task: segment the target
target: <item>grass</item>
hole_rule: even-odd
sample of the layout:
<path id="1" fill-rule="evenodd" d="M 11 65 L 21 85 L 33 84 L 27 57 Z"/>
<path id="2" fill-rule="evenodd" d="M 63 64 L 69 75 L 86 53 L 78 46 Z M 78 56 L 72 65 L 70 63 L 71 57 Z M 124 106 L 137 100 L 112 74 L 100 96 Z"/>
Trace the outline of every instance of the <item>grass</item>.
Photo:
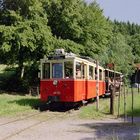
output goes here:
<path id="1" fill-rule="evenodd" d="M 124 96 L 123 94 L 120 98 L 120 115 L 124 115 L 124 109 L 126 106 L 126 115 L 128 116 L 132 116 L 132 94 L 128 93 L 130 94 L 126 95 L 126 101 L 124 100 Z M 140 116 L 140 93 L 138 94 L 135 90 L 134 94 L 133 107 L 133 115 L 137 117 L 138 116 Z M 116 108 L 118 111 L 118 100 L 116 100 Z M 124 104 L 125 103 L 127 104 Z"/>
<path id="2" fill-rule="evenodd" d="M 80 118 L 90 118 L 90 119 L 92 118 L 97 119 L 95 118 L 102 119 L 100 118 L 111 116 L 109 115 L 110 113 L 110 99 L 108 98 L 108 99 L 104 100 L 106 99 L 100 99 L 99 102 L 99 110 L 97 113 L 96 108 L 96 103 L 91 105 L 89 105 L 81 109 L 80 114 Z M 136 88 L 134 91 L 134 105 L 133 116 L 138 117 L 140 117 L 140 92 L 139 95 Z M 132 116 L 132 95 L 130 91 L 130 89 L 128 93 L 126 96 L 126 115 L 128 116 Z M 120 101 L 119 114 L 121 116 L 123 116 L 125 114 L 124 111 L 124 94 L 122 93 L 120 97 Z M 118 101 L 119 96 L 116 96 L 115 99 L 115 116 L 117 116 L 118 114 L 118 103 L 119 99 Z"/>
<path id="3" fill-rule="evenodd" d="M 94 118 L 94 119 L 98 118 L 102 118 L 106 116 L 108 113 L 109 115 L 109 100 L 107 99 L 108 100 L 100 99 L 99 102 L 99 111 L 96 111 L 96 103 L 88 105 L 83 108 L 81 108 L 79 116 L 81 117 L 79 118 L 87 118 L 91 119 Z"/>
<path id="4" fill-rule="evenodd" d="M 37 111 L 31 107 L 33 107 L 33 106 L 38 104 L 39 102 L 39 101 L 38 97 L 25 96 L 13 95 L 4 94 L 0 94 L 0 116 L 14 116 L 21 115 L 21 116 L 26 114 L 30 112 L 32 113 Z"/>
<path id="5" fill-rule="evenodd" d="M 36 112 L 36 110 L 32 108 L 35 105 L 39 104 L 40 101 L 38 97 L 25 96 L 13 95 L 6 94 L 2 93 L 1 95 L 0 93 L 0 116 L 10 116 L 23 115 L 29 113 Z M 90 104 L 80 109 L 80 115 L 79 113 L 80 118 L 90 118 L 90 119 L 94 118 L 94 119 L 98 118 L 103 118 L 109 116 L 110 110 L 110 100 L 109 98 L 104 99 L 102 97 L 99 101 L 99 110 L 97 113 L 96 108 L 96 103 L 92 104 Z M 134 116 L 140 116 L 140 92 L 138 95 L 137 90 L 138 89 L 135 89 L 134 94 Z M 131 112 L 132 106 L 132 96 L 129 92 L 126 96 L 126 112 L 127 116 L 131 116 L 132 114 L 132 110 Z M 120 107 L 119 112 L 120 110 L 120 116 L 124 115 L 124 94 L 121 94 L 120 101 Z M 118 97 L 120 96 L 116 96 L 115 99 L 115 116 L 119 115 L 118 114 Z"/>

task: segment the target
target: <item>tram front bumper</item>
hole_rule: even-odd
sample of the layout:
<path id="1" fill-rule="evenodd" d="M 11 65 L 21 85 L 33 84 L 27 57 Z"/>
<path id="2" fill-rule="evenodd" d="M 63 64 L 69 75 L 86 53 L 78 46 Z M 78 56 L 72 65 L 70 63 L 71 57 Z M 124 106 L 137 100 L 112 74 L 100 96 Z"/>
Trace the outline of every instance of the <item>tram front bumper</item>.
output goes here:
<path id="1" fill-rule="evenodd" d="M 59 102 L 60 101 L 60 97 L 58 96 L 48 96 L 48 101 L 53 102 Z"/>

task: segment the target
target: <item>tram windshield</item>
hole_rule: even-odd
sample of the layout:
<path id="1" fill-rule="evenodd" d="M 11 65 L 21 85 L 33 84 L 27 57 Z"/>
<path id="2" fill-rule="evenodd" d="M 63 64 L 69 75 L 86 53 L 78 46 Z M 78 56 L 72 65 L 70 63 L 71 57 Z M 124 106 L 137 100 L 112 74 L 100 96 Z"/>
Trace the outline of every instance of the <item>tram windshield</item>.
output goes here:
<path id="1" fill-rule="evenodd" d="M 53 63 L 52 66 L 52 78 L 63 78 L 63 64 L 61 63 Z"/>

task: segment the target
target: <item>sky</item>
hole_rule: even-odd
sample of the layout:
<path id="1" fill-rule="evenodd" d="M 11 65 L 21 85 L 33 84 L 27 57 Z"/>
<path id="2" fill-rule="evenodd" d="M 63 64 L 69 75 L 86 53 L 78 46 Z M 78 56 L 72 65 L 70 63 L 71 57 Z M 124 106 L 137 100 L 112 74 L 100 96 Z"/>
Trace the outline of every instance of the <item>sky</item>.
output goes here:
<path id="1" fill-rule="evenodd" d="M 130 21 L 130 23 L 135 23 L 140 25 L 140 0 L 96 0 L 96 1 L 100 6 L 102 10 L 103 8 L 104 14 L 107 18 L 108 17 L 112 20 L 116 19 L 118 21 L 123 21 L 125 22 Z M 88 2 L 88 3 L 93 2 L 93 0 L 84 0 Z"/>

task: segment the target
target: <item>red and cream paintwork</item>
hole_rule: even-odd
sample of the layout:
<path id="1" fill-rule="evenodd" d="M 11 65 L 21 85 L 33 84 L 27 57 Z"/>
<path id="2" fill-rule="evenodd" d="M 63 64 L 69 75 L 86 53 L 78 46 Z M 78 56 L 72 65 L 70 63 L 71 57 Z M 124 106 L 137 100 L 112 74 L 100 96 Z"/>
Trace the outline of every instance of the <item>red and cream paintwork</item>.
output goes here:
<path id="1" fill-rule="evenodd" d="M 59 102 L 79 102 L 79 101 L 91 99 L 97 96 L 97 90 L 99 95 L 99 96 L 105 94 L 105 80 L 104 73 L 105 69 L 99 65 L 96 73 L 95 75 L 96 63 L 90 61 L 79 57 L 73 56 L 69 56 L 62 59 L 53 59 L 49 60 L 45 58 L 43 59 L 41 59 L 41 65 L 40 84 L 40 92 L 41 100 L 44 101 L 48 101 L 48 98 L 51 97 L 55 97 L 55 96 L 59 97 Z M 62 65 L 63 72 L 62 74 L 62 78 L 53 78 L 52 74 L 53 72 L 52 64 L 54 63 L 61 63 Z M 65 78 L 65 69 L 64 71 L 65 65 L 64 67 L 65 62 L 69 62 L 68 61 L 72 62 L 73 76 L 70 78 Z M 79 79 L 77 78 L 76 77 L 76 63 L 80 63 L 82 65 L 84 77 Z M 50 65 L 49 71 L 50 73 L 49 78 L 45 79 L 43 77 L 43 64 L 45 63 L 49 63 Z M 90 78 L 89 71 L 89 67 L 92 67 L 93 69 L 93 75 L 92 79 Z M 96 78 L 97 80 L 94 79 Z"/>

